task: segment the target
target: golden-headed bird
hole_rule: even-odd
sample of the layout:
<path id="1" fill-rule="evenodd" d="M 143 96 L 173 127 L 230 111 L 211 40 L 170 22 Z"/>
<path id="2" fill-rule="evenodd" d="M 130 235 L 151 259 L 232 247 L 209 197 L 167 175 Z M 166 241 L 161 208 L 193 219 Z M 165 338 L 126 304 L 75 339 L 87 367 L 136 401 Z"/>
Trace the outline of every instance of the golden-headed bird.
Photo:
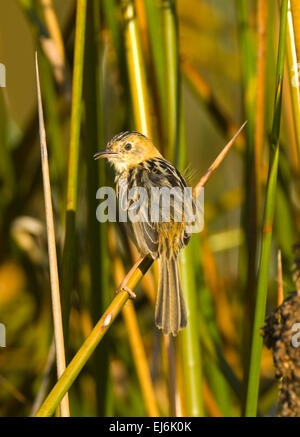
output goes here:
<path id="1" fill-rule="evenodd" d="M 177 335 L 178 331 L 187 325 L 187 317 L 182 292 L 178 260 L 179 250 L 186 246 L 190 237 L 186 229 L 186 222 L 183 215 L 181 220 L 175 219 L 176 213 L 175 208 L 182 206 L 183 200 L 182 196 L 176 204 L 174 200 L 170 202 L 169 221 L 162 218 L 164 211 L 160 210 L 160 220 L 152 221 L 150 215 L 151 201 L 153 205 L 153 188 L 160 189 L 164 187 L 169 189 L 178 188 L 182 192 L 187 185 L 179 171 L 161 155 L 150 139 L 140 133 L 127 131 L 114 136 L 103 151 L 97 153 L 94 159 L 105 158 L 115 167 L 117 191 L 122 208 L 130 210 L 131 202 L 125 196 L 126 190 L 137 187 L 143 187 L 148 194 L 147 201 L 139 205 L 140 216 L 146 219 L 129 223 L 131 234 L 141 255 L 150 255 L 154 259 L 159 259 L 159 282 L 155 310 L 155 324 L 166 334 Z M 160 209 L 164 207 L 158 198 L 155 203 Z"/>

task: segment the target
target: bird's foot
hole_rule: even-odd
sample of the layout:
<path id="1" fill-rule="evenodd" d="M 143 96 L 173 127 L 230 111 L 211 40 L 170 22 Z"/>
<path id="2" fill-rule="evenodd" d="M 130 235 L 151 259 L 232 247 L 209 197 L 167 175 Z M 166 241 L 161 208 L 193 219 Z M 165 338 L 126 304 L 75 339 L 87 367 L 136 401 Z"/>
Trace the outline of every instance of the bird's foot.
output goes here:
<path id="1" fill-rule="evenodd" d="M 136 299 L 136 295 L 130 288 L 125 285 L 124 286 L 120 286 L 118 290 L 115 292 L 118 293 L 123 290 L 127 292 L 129 294 L 129 298 L 132 299 Z"/>

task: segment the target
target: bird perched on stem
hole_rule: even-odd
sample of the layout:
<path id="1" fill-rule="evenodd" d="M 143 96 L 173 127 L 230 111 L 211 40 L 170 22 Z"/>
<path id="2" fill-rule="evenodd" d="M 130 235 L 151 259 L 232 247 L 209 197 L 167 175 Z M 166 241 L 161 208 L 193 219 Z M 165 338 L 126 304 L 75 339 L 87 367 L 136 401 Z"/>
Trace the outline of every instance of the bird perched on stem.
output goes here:
<path id="1" fill-rule="evenodd" d="M 150 255 L 154 259 L 159 259 L 159 282 L 155 310 L 155 324 L 166 334 L 177 335 L 178 331 L 186 326 L 187 318 L 180 277 L 178 256 L 179 250 L 186 246 L 190 237 L 187 231 L 187 224 L 184 214 L 177 214 L 183 205 L 183 199 L 178 193 L 183 191 L 186 186 L 186 182 L 178 170 L 161 155 L 150 139 L 137 132 L 123 132 L 113 137 L 105 149 L 95 155 L 95 159 L 106 158 L 114 167 L 116 174 L 117 193 L 123 209 L 129 211 L 138 197 L 128 198 L 128 190 L 135 188 L 142 188 L 147 195 L 145 199 L 138 203 L 138 211 L 142 220 L 129 220 L 129 225 L 132 237 L 141 255 Z M 174 196 L 169 202 L 169 212 L 161 200 L 161 192 L 153 189 L 171 189 L 176 188 Z M 159 219 L 152 220 L 153 205 L 157 206 Z M 153 191 L 157 197 L 153 196 Z"/>

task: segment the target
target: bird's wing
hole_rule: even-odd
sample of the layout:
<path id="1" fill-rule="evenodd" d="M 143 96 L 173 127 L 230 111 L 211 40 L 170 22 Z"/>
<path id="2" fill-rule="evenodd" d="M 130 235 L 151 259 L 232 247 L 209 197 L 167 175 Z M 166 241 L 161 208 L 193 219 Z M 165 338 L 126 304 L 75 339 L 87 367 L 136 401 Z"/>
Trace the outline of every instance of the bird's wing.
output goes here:
<path id="1" fill-rule="evenodd" d="M 158 236 L 156 224 L 151 222 L 151 218 L 149 212 L 149 190 L 143 185 L 141 180 L 137 191 L 131 190 L 134 188 L 131 183 L 130 179 L 126 181 L 120 181 L 118 188 L 119 203 L 120 209 L 127 213 L 129 227 L 139 251 L 143 254 L 149 254 L 154 258 L 156 258 L 158 253 Z"/>
<path id="2" fill-rule="evenodd" d="M 174 166 L 163 159 L 153 159 L 154 165 L 148 163 L 148 167 L 144 164 L 133 169 L 126 180 L 120 180 L 118 190 L 121 209 L 127 212 L 131 230 L 133 231 L 135 241 L 141 253 L 145 254 L 150 253 L 153 258 L 157 257 L 160 250 L 159 245 L 167 245 L 168 240 L 172 241 L 171 246 L 177 250 L 183 247 L 187 244 L 189 237 L 185 232 L 186 219 L 185 218 L 186 212 L 184 208 L 184 192 L 183 190 L 186 185 L 185 180 Z"/>
<path id="3" fill-rule="evenodd" d="M 157 158 L 156 163 L 151 172 L 147 172 L 146 177 L 149 179 L 147 184 L 153 187 L 160 188 L 160 194 L 158 194 L 155 200 L 156 205 L 159 205 L 160 220 L 156 225 L 157 232 L 167 240 L 172 240 L 171 246 L 176 250 L 185 247 L 191 237 L 185 231 L 185 225 L 189 223 L 188 217 L 192 217 L 194 209 L 194 202 L 192 196 L 192 190 L 190 190 L 190 199 L 188 192 L 183 190 L 187 187 L 185 180 L 176 168 L 166 160 Z M 170 197 L 164 197 L 162 188 L 168 188 Z M 170 246 L 166 240 L 165 242 L 166 247 Z M 165 205 L 166 209 L 162 206 Z"/>

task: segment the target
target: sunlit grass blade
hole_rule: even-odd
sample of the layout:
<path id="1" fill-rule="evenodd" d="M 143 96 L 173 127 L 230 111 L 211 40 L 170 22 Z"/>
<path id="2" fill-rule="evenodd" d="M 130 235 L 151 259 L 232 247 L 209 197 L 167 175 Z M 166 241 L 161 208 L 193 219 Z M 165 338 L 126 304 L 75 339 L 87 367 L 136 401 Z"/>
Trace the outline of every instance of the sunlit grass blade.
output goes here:
<path id="1" fill-rule="evenodd" d="M 54 329 L 58 379 L 65 371 L 66 365 L 63 329 L 61 307 L 61 303 L 59 281 L 57 261 L 56 246 L 53 214 L 51 192 L 51 188 L 49 172 L 48 157 L 46 141 L 46 134 L 44 124 L 44 120 L 41 95 L 38 66 L 37 53 L 36 54 L 36 72 L 38 99 L 39 120 L 40 130 L 41 155 L 44 191 L 46 217 L 49 259 L 52 305 Z M 66 394 L 62 400 L 60 408 L 61 416 L 66 417 L 70 417 L 68 394 Z"/>
<path id="2" fill-rule="evenodd" d="M 134 4 L 133 0 L 122 0 L 124 24 L 125 27 L 124 31 L 128 76 L 130 84 L 131 98 L 134 116 L 135 129 L 151 138 L 152 136 L 152 128 L 150 118 L 150 104 L 146 79 L 146 74 L 141 45 L 137 21 Z"/>
<path id="3" fill-rule="evenodd" d="M 250 364 L 247 388 L 245 411 L 247 417 L 256 416 L 259 391 L 260 371 L 260 366 L 263 341 L 259 331 L 264 321 L 267 297 L 269 265 L 271 248 L 272 232 L 276 195 L 277 179 L 279 156 L 279 140 L 281 111 L 282 91 L 284 64 L 287 15 L 287 10 L 288 0 L 283 0 L 281 5 L 280 24 L 280 32 L 278 48 L 274 113 L 271 141 L 271 152 L 266 194 L 263 224 L 262 237 L 258 275 L 257 289 L 251 347 Z"/>

